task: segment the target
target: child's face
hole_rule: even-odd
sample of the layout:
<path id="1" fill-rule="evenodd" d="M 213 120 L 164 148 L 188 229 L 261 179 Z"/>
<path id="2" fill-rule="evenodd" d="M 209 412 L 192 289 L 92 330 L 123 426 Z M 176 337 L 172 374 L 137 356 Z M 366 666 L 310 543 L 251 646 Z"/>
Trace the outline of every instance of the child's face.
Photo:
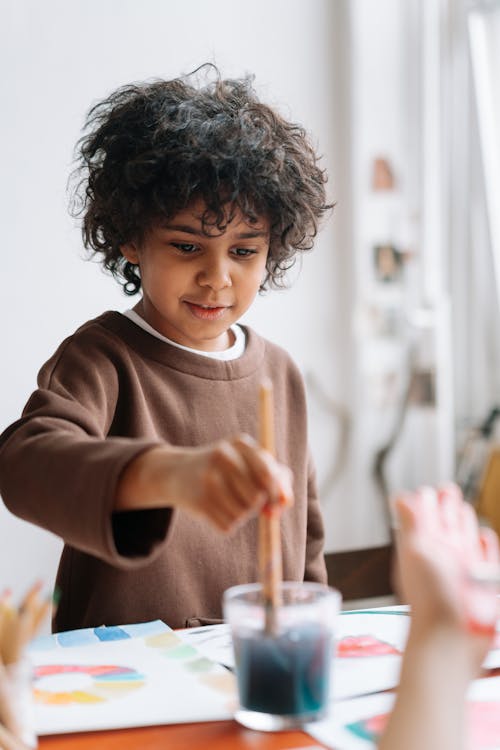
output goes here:
<path id="1" fill-rule="evenodd" d="M 182 345 L 206 351 L 225 350 L 233 342 L 227 329 L 239 319 L 252 303 L 264 278 L 270 238 L 270 221 L 264 217 L 250 223 L 238 209 L 222 233 L 215 227 L 206 227 L 207 234 L 203 231 L 202 217 L 205 206 L 203 200 L 197 200 L 170 219 L 150 229 L 141 243 L 124 245 L 121 249 L 123 255 L 130 262 L 139 264 L 141 274 L 143 298 L 139 305 L 141 314 L 150 325 L 165 336 Z"/>

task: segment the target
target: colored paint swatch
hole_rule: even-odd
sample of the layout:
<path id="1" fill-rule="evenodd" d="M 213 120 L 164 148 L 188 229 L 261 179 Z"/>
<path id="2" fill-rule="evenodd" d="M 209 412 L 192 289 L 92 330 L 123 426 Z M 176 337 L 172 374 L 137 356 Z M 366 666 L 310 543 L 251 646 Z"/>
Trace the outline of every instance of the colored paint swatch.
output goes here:
<path id="1" fill-rule="evenodd" d="M 337 644 L 337 656 L 341 658 L 355 658 L 371 656 L 379 656 L 392 654 L 400 656 L 401 652 L 391 644 L 370 635 L 357 635 L 355 636 L 348 636 L 341 639 Z"/>
<path id="2" fill-rule="evenodd" d="M 73 703 L 95 703 L 121 696 L 144 685 L 144 676 L 132 668 L 110 665 L 73 665 L 49 664 L 34 668 L 34 691 L 35 701 L 47 705 L 65 705 Z M 86 685 L 83 689 L 51 689 L 51 678 L 61 678 L 61 676 L 73 676 L 84 677 Z M 52 680 L 52 685 L 56 681 Z"/>
<path id="3" fill-rule="evenodd" d="M 380 714 L 347 725 L 346 728 L 354 735 L 359 738 L 367 740 L 376 743 L 380 737 L 384 729 L 388 719 L 389 714 Z"/>

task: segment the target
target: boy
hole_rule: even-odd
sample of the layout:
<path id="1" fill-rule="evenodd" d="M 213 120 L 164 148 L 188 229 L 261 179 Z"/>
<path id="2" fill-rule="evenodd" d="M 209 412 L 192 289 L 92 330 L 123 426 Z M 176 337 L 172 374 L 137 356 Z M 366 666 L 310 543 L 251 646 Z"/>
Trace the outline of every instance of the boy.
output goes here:
<path id="1" fill-rule="evenodd" d="M 299 372 L 284 351 L 236 323 L 267 282 L 278 284 L 298 251 L 310 249 L 326 205 L 323 173 L 303 130 L 258 101 L 249 80 L 216 80 L 200 87 L 189 77 L 122 87 L 91 110 L 80 146 L 80 195 L 84 241 L 131 295 L 143 291 L 137 306 L 123 314 L 109 311 L 83 325 L 63 343 L 39 373 L 38 384 L 21 417 L 0 438 L 0 492 L 10 511 L 61 536 L 65 542 L 56 582 L 63 593 L 54 623 L 57 630 L 160 618 L 176 628 L 219 620 L 224 589 L 257 578 L 255 515 L 268 500 L 292 501 L 291 466 L 295 504 L 282 517 L 284 578 L 326 581 L 322 550 L 323 530 L 312 465 L 308 456 L 304 388 Z M 277 460 L 256 444 L 258 384 L 267 375 L 274 385 Z"/>

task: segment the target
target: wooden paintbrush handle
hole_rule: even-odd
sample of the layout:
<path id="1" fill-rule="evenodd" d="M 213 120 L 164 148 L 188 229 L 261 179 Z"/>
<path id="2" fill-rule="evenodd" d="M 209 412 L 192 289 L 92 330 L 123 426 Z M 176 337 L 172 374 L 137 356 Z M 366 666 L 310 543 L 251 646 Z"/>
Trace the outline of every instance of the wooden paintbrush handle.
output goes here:
<path id="1" fill-rule="evenodd" d="M 282 562 L 280 521 L 281 507 L 279 502 L 267 504 L 261 512 L 259 520 L 259 572 L 263 590 L 264 601 L 269 608 L 276 608 L 281 602 Z M 267 379 L 261 383 L 259 398 L 260 408 L 260 445 L 274 456 L 275 450 L 273 410 L 273 395 L 271 382 Z"/>

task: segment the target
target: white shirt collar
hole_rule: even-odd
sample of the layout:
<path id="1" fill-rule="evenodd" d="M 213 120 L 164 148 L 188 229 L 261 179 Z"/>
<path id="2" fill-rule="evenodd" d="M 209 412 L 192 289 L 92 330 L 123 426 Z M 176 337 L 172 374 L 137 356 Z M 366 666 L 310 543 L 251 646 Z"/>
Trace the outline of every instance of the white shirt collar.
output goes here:
<path id="1" fill-rule="evenodd" d="M 235 337 L 235 341 L 228 349 L 220 351 L 208 351 L 195 349 L 184 346 L 164 336 L 155 329 L 131 308 L 121 313 L 126 317 L 143 329 L 157 338 L 173 346 L 183 350 L 214 359 L 226 361 L 239 358 L 244 353 L 246 342 L 245 335 L 240 325 L 234 324 L 230 329 Z"/>

